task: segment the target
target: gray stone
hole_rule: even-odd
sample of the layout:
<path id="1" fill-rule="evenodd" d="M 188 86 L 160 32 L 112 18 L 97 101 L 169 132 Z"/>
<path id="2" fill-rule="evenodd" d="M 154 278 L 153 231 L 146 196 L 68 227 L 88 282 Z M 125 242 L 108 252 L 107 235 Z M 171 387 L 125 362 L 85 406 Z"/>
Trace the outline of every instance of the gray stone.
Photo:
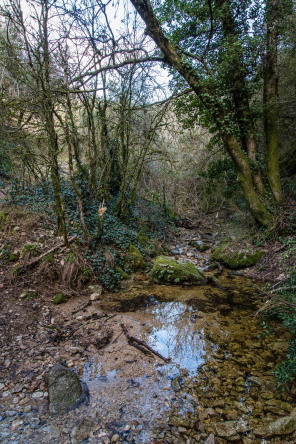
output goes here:
<path id="1" fill-rule="evenodd" d="M 237 432 L 236 421 L 227 421 L 223 423 L 216 423 L 212 426 L 214 426 L 214 429 L 217 435 L 222 438 L 228 438 L 228 439 L 237 435 Z"/>
<path id="2" fill-rule="evenodd" d="M 78 444 L 80 443 L 89 437 L 90 433 L 96 428 L 96 424 L 94 422 L 84 418 L 74 427 L 71 433 L 71 436 L 73 444 Z"/>
<path id="3" fill-rule="evenodd" d="M 75 372 L 68 368 L 58 364 L 55 364 L 51 370 L 48 379 L 49 405 L 49 412 L 55 414 L 61 414 L 77 407 L 82 402 L 87 399 L 87 393 L 85 392 Z"/>
<path id="4" fill-rule="evenodd" d="M 32 398 L 37 399 L 43 398 L 43 394 L 44 396 L 43 392 L 39 391 L 36 392 L 35 391 L 32 395 Z"/>
<path id="5" fill-rule="evenodd" d="M 204 442 L 204 444 L 215 444 L 217 443 L 217 439 L 216 441 L 215 437 L 213 433 L 211 434 L 210 434 Z"/>
<path id="6" fill-rule="evenodd" d="M 287 416 L 280 418 L 277 420 L 264 426 L 258 428 L 254 430 L 255 435 L 264 438 L 266 438 L 279 435 L 288 435 L 292 433 L 296 430 L 296 417 L 294 416 Z"/>

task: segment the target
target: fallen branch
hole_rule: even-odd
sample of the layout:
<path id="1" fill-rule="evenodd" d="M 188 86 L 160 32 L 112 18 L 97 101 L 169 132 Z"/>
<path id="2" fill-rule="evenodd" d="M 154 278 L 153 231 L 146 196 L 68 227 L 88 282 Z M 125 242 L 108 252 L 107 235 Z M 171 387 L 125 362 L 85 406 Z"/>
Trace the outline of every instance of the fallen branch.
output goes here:
<path id="1" fill-rule="evenodd" d="M 18 270 L 18 274 L 24 273 L 23 272 L 27 269 L 33 267 L 39 263 L 43 258 L 59 249 L 60 248 L 64 246 L 64 240 L 63 242 L 55 246 L 41 255 L 34 259 L 26 265 L 25 266 L 21 266 Z M 69 243 L 73 242 L 76 238 L 78 236 L 74 235 L 68 240 L 68 244 Z"/>
<path id="2" fill-rule="evenodd" d="M 87 307 L 91 305 L 91 301 L 88 301 L 87 303 L 81 306 L 77 309 L 71 312 L 72 315 L 78 313 L 80 311 L 81 311 Z"/>
<path id="3" fill-rule="evenodd" d="M 208 282 L 212 284 L 214 286 L 223 291 L 228 291 L 227 289 L 220 284 L 217 280 L 210 276 L 210 277 L 207 278 Z"/>
<path id="4" fill-rule="evenodd" d="M 171 358 L 166 358 L 164 357 L 143 341 L 129 335 L 128 331 L 125 325 L 124 324 L 120 324 L 122 328 L 124 333 L 128 340 L 128 343 L 143 352 L 147 354 L 148 351 L 159 357 L 161 359 L 167 363 L 171 361 Z"/>
<path id="5" fill-rule="evenodd" d="M 218 262 L 216 262 L 216 264 L 218 268 L 218 275 L 221 275 L 223 273 L 223 269 L 222 265 Z"/>

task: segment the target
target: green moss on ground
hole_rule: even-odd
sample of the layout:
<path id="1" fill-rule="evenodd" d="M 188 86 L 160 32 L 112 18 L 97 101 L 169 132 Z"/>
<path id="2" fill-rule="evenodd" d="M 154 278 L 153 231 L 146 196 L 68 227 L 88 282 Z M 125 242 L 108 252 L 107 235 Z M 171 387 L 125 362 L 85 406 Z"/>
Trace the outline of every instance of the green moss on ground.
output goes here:
<path id="1" fill-rule="evenodd" d="M 67 299 L 66 300 L 66 296 L 65 294 L 61 292 L 62 293 L 57 294 L 54 298 L 53 300 L 54 304 L 58 305 L 59 304 L 65 303 Z"/>

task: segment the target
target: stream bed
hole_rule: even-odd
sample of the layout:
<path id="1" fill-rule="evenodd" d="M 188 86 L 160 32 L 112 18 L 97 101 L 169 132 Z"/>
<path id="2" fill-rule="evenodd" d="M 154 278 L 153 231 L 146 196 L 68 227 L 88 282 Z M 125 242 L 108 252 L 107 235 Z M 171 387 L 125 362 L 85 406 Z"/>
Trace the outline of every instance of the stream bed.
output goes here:
<path id="1" fill-rule="evenodd" d="M 61 417 L 53 417 L 47 414 L 47 399 L 35 399 L 36 407 L 16 415 L 7 413 L 0 418 L 0 435 L 3 443 L 114 443 L 184 443 L 188 444 L 201 443 L 211 444 L 232 442 L 253 443 L 296 443 L 296 421 L 295 417 L 296 391 L 292 390 L 289 394 L 277 391 L 273 373 L 276 364 L 283 359 L 289 338 L 285 332 L 278 331 L 266 336 L 255 313 L 260 305 L 257 283 L 241 276 L 231 275 L 226 271 L 218 278 L 223 290 L 210 286 L 155 285 L 144 275 L 117 294 L 104 294 L 101 299 L 85 310 L 85 318 L 102 313 L 109 315 L 92 328 L 98 345 L 88 347 L 88 358 L 70 361 L 82 380 L 88 385 L 90 396 L 89 403 Z M 128 343 L 121 325 L 126 328 L 130 335 L 142 340 L 171 362 L 167 362 L 152 354 L 146 355 Z M 175 250 L 175 254 L 184 255 L 184 251 L 200 269 L 206 269 L 207 253 L 198 258 L 191 254 L 191 250 L 181 245 Z"/>

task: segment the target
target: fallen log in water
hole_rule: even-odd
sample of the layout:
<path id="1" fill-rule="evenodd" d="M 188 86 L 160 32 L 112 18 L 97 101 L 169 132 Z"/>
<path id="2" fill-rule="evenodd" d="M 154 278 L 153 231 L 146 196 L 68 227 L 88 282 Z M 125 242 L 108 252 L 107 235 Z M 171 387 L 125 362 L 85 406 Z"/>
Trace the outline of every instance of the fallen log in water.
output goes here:
<path id="1" fill-rule="evenodd" d="M 167 363 L 171 361 L 171 358 L 166 358 L 156 351 L 146 343 L 143 341 L 139 339 L 129 335 L 128 331 L 125 325 L 124 324 L 120 324 L 124 333 L 128 340 L 128 343 L 138 349 L 145 353 L 150 352 L 157 356 L 161 359 Z"/>

